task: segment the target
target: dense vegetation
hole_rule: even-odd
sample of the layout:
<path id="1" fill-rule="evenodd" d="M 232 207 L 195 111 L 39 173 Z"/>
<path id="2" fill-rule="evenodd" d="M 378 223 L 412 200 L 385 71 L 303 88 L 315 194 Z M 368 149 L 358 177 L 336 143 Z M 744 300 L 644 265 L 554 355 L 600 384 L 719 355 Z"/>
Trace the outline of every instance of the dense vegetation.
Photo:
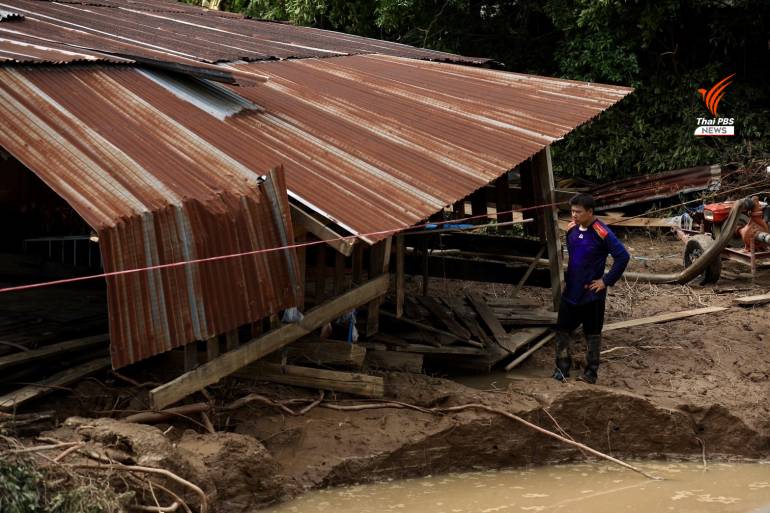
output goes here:
<path id="1" fill-rule="evenodd" d="M 220 8 L 243 12 L 256 18 L 284 20 L 462 54 L 494 58 L 507 70 L 635 87 L 635 93 L 594 121 L 582 127 L 554 146 L 554 163 L 558 174 L 604 179 L 714 163 L 756 166 L 767 161 L 770 148 L 770 0 L 502 0 L 492 3 L 474 0 L 221 0 Z M 732 72 L 737 74 L 719 108 L 720 115 L 735 118 L 736 137 L 694 137 L 697 117 L 710 117 L 696 89 L 709 87 Z"/>

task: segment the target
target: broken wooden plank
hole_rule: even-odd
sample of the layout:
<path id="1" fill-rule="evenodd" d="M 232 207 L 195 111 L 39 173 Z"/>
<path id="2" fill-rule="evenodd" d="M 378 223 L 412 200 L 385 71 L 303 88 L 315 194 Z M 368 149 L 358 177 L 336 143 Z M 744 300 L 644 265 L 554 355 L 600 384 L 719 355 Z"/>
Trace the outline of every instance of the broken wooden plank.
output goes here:
<path id="1" fill-rule="evenodd" d="M 306 312 L 302 320 L 296 323 L 288 324 L 241 345 L 236 349 L 228 352 L 192 371 L 188 372 L 165 384 L 150 391 L 150 401 L 153 409 L 161 409 L 196 391 L 216 382 L 239 369 L 302 337 L 352 309 L 386 293 L 389 286 L 389 275 L 383 275 L 368 282 Z"/>
<path id="2" fill-rule="evenodd" d="M 497 309 L 492 309 L 498 321 L 504 325 L 555 325 L 557 320 L 557 312 L 541 309 Z"/>
<path id="3" fill-rule="evenodd" d="M 486 355 L 486 350 L 474 347 L 454 346 L 442 346 L 438 347 L 434 346 L 419 344 L 410 344 L 403 346 L 398 346 L 391 349 L 397 351 L 409 352 L 425 354 L 467 355 L 475 355 L 477 356 Z"/>
<path id="4" fill-rule="evenodd" d="M 441 322 L 448 331 L 463 339 L 468 339 L 472 336 L 470 332 L 459 324 L 433 297 L 427 296 L 418 296 L 417 299 L 435 318 Z"/>
<path id="5" fill-rule="evenodd" d="M 39 361 L 49 357 L 61 355 L 73 351 L 81 350 L 108 343 L 109 338 L 107 334 L 101 334 L 93 336 L 81 338 L 50 345 L 37 349 L 22 352 L 0 357 L 0 369 L 6 368 L 16 365 Z"/>
<path id="6" fill-rule="evenodd" d="M 37 382 L 33 385 L 29 385 L 0 397 L 0 409 L 5 410 L 12 410 L 17 408 L 24 403 L 50 393 L 68 385 L 90 374 L 109 367 L 110 365 L 110 357 L 93 360 L 77 366 L 73 367 Z"/>
<path id="7" fill-rule="evenodd" d="M 476 345 L 468 339 L 459 337 L 454 334 L 413 320 L 405 317 L 398 318 L 392 313 L 382 310 L 379 315 L 413 327 L 417 328 L 426 332 L 444 336 L 454 341 L 470 345 Z"/>
<path id="8" fill-rule="evenodd" d="M 502 345 L 512 354 L 515 353 L 525 346 L 536 340 L 551 330 L 548 328 L 533 327 L 512 331 L 506 340 Z"/>
<path id="9" fill-rule="evenodd" d="M 527 307 L 537 307 L 542 305 L 534 299 L 515 297 L 496 297 L 484 294 L 484 301 L 491 309 L 500 308 Z"/>
<path id="10" fill-rule="evenodd" d="M 313 338 L 308 340 L 297 341 L 286 347 L 286 356 L 289 362 L 297 360 L 304 360 L 317 365 L 362 368 L 366 354 L 366 349 L 358 345 L 343 341 Z"/>
<path id="11" fill-rule="evenodd" d="M 454 314 L 460 321 L 483 346 L 487 346 L 491 341 L 483 329 L 477 321 L 475 312 L 471 307 L 466 305 L 464 300 L 460 298 L 445 298 L 441 300 L 452 310 Z"/>
<path id="12" fill-rule="evenodd" d="M 383 378 L 364 374 L 335 371 L 288 365 L 282 365 L 260 362 L 246 368 L 242 371 L 238 372 L 238 376 L 252 379 L 265 380 L 288 385 L 347 393 L 361 396 L 378 398 L 384 396 L 384 382 Z"/>
<path id="13" fill-rule="evenodd" d="M 770 302 L 770 294 L 764 294 L 762 295 L 746 296 L 733 299 L 733 303 L 742 306 L 753 306 L 765 304 Z"/>
<path id="14" fill-rule="evenodd" d="M 604 325 L 603 332 L 632 327 L 649 324 L 672 321 L 698 315 L 713 313 L 726 310 L 726 307 L 707 307 L 703 308 L 676 312 L 671 312 L 654 316 L 631 320 L 612 323 Z"/>
<path id="15" fill-rule="evenodd" d="M 365 362 L 368 367 L 376 369 L 390 370 L 417 373 L 422 373 L 423 358 L 423 354 L 394 351 L 383 351 L 373 350 L 367 352 Z"/>
<path id="16" fill-rule="evenodd" d="M 12 414 L 0 416 L 0 435 L 21 437 L 28 436 L 34 436 L 43 431 L 48 431 L 54 429 L 57 423 L 56 420 L 55 412 L 51 411 L 25 414 Z"/>
<path id="17" fill-rule="evenodd" d="M 470 303 L 474 308 L 483 322 L 487 327 L 495 340 L 499 343 L 503 341 L 507 337 L 507 333 L 494 314 L 492 310 L 480 297 L 473 293 L 469 292 L 466 295 Z"/>
<path id="18" fill-rule="evenodd" d="M 505 368 L 506 371 L 509 371 L 516 367 L 536 351 L 542 347 L 551 340 L 555 337 L 555 333 L 551 333 L 535 344 L 531 348 L 508 364 Z"/>

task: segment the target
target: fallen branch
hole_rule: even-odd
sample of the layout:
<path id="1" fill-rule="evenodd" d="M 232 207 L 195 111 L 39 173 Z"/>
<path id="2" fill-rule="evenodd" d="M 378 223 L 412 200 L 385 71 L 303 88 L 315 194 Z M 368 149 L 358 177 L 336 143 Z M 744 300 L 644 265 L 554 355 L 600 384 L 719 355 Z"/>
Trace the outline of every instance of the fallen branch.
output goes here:
<path id="1" fill-rule="evenodd" d="M 298 413 L 284 405 L 259 394 L 252 393 L 236 400 L 220 408 L 224 411 L 228 411 L 238 409 L 252 402 L 256 402 L 273 407 L 278 408 L 292 416 L 296 416 Z"/>
<path id="2" fill-rule="evenodd" d="M 121 419 L 125 422 L 138 423 L 153 423 L 165 421 L 175 417 L 184 417 L 191 414 L 208 411 L 210 407 L 208 403 L 195 403 L 156 411 L 152 410 L 142 411 Z"/>
<path id="3" fill-rule="evenodd" d="M 307 413 L 315 407 L 317 406 L 323 401 L 325 394 L 323 390 L 321 390 L 319 396 L 319 398 L 310 404 L 303 408 L 298 412 L 296 413 L 299 415 L 303 415 Z"/>
<path id="4" fill-rule="evenodd" d="M 98 465 L 88 464 L 66 464 L 65 467 L 98 470 L 116 470 L 128 472 L 143 473 L 147 473 L 161 475 L 170 479 L 175 482 L 184 486 L 196 493 L 201 499 L 200 513 L 206 513 L 208 509 L 207 497 L 205 493 L 201 488 L 194 484 L 165 469 L 140 466 L 115 464 Z"/>
<path id="5" fill-rule="evenodd" d="M 17 449 L 13 449 L 5 452 L 4 454 L 17 454 L 34 452 L 52 450 L 63 448 L 70 448 L 74 446 L 81 445 L 83 442 L 64 442 L 60 443 L 47 445 L 28 447 Z"/>

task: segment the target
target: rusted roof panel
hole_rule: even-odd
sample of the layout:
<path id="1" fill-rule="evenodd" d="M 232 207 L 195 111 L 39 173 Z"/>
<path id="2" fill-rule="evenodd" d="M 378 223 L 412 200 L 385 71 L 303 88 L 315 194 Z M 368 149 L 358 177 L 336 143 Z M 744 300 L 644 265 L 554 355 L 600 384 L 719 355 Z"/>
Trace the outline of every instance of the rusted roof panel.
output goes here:
<path id="1" fill-rule="evenodd" d="M 260 176 L 269 167 L 250 168 L 215 147 L 158 109 L 164 104 L 201 113 L 216 124 L 221 122 L 150 78 L 147 73 L 128 68 L 15 68 L 0 68 L 0 145 L 26 165 L 67 201 L 99 233 L 105 270 L 110 272 L 252 251 L 284 245 L 279 225 L 286 225 L 288 240 L 293 240 L 286 193 L 280 197 L 278 214 L 263 193 Z M 192 341 L 212 337 L 295 304 L 299 290 L 292 287 L 289 273 L 296 272 L 296 258 L 290 266 L 286 251 L 269 253 L 114 277 L 107 279 L 113 366 L 117 368 Z M 286 191 L 282 172 L 273 177 L 279 191 Z"/>
<path id="2" fill-rule="evenodd" d="M 108 0 L 88 4 L 53 2 L 37 0 L 0 0 L 0 8 L 11 8 L 25 16 L 25 20 L 17 24 L 20 31 L 24 34 L 118 55 L 143 57 L 156 59 L 160 54 L 171 60 L 182 58 L 211 63 L 222 62 L 339 56 L 353 54 L 379 53 L 421 59 L 474 63 L 488 62 L 488 59 L 476 59 L 389 42 L 323 30 L 249 19 L 238 16 L 223 16 L 219 11 L 210 11 L 174 2 L 161 1 L 152 3 L 157 7 L 151 10 L 149 2 L 115 2 Z"/>
<path id="3" fill-rule="evenodd" d="M 604 210 L 623 207 L 633 204 L 652 201 L 717 187 L 721 184 L 721 167 L 717 165 L 711 165 L 676 170 L 640 177 L 634 177 L 614 182 L 596 187 L 589 192 L 597 198 L 597 207 Z"/>

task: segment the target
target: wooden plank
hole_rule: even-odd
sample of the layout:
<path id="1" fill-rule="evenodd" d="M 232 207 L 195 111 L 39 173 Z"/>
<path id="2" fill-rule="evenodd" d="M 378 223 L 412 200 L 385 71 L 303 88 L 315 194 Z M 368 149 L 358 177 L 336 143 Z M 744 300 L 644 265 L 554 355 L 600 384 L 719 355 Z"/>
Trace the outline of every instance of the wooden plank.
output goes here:
<path id="1" fill-rule="evenodd" d="M 352 282 L 354 285 L 358 285 L 362 283 L 363 265 L 363 256 L 364 248 L 363 244 L 357 244 L 353 250 L 352 263 Z"/>
<path id="2" fill-rule="evenodd" d="M 367 351 L 366 356 L 365 363 L 369 368 L 407 372 L 418 373 L 422 373 L 423 359 L 423 354 L 393 351 L 383 351 L 373 350 Z"/>
<path id="3" fill-rule="evenodd" d="M 366 354 L 366 349 L 358 345 L 342 341 L 314 338 L 309 340 L 305 339 L 293 343 L 285 348 L 286 357 L 290 363 L 300 359 L 321 366 L 333 366 L 362 368 Z"/>
<path id="4" fill-rule="evenodd" d="M 655 323 L 665 322 L 687 318 L 693 316 L 718 312 L 726 310 L 726 307 L 708 307 L 704 308 L 675 312 L 671 312 L 654 316 L 631 320 L 612 323 L 604 325 L 603 332 L 632 327 Z"/>
<path id="5" fill-rule="evenodd" d="M 335 231 L 313 216 L 291 203 L 291 215 L 293 223 L 301 226 L 306 230 L 314 235 L 320 240 L 324 241 L 338 252 L 346 256 L 350 256 L 355 246 L 356 238 L 342 238 L 343 236 Z"/>
<path id="6" fill-rule="evenodd" d="M 525 328 L 511 332 L 505 345 L 508 350 L 512 353 L 515 353 L 525 346 L 536 340 L 550 331 L 550 329 L 536 327 L 534 328 Z"/>
<path id="7" fill-rule="evenodd" d="M 550 272 L 553 310 L 558 311 L 561 296 L 562 284 L 562 257 L 558 223 L 558 213 L 556 208 L 554 191 L 555 187 L 551 160 L 550 147 L 547 146 L 532 158 L 533 175 L 536 179 L 536 202 L 544 207 L 538 211 L 538 222 L 543 226 L 550 264 Z"/>
<path id="8" fill-rule="evenodd" d="M 504 325 L 554 325 L 557 320 L 557 312 L 546 310 L 540 308 L 536 309 L 502 309 L 496 308 L 492 310 L 500 323 Z"/>
<path id="9" fill-rule="evenodd" d="M 396 237 L 395 264 L 396 262 L 395 285 L 395 315 L 400 318 L 403 314 L 405 295 L 405 279 L 404 266 L 405 246 L 404 235 L 399 233 Z"/>
<path id="10" fill-rule="evenodd" d="M 497 219 L 497 223 L 509 222 L 513 220 L 513 217 L 511 212 L 512 208 L 508 177 L 507 173 L 504 175 L 499 177 L 495 182 L 495 199 L 496 211 L 498 212 Z M 502 214 L 499 212 L 505 212 Z"/>
<path id="11" fill-rule="evenodd" d="M 483 224 L 488 222 L 486 193 L 483 187 L 470 195 L 472 215 L 474 218 L 470 222 L 477 224 Z"/>
<path id="12" fill-rule="evenodd" d="M 742 306 L 753 306 L 765 304 L 770 302 L 770 294 L 765 294 L 761 295 L 747 296 L 733 299 L 733 303 Z"/>
<path id="13" fill-rule="evenodd" d="M 427 296 L 418 296 L 417 299 L 433 316 L 441 322 L 448 331 L 464 339 L 468 339 L 471 337 L 471 333 L 463 327 L 445 311 L 443 307 L 433 297 Z"/>
<path id="14" fill-rule="evenodd" d="M 486 350 L 478 348 L 462 346 L 441 346 L 439 347 L 421 344 L 407 344 L 409 345 L 394 347 L 393 351 L 399 351 L 426 354 L 466 355 L 473 355 L 478 356 L 487 355 Z"/>
<path id="15" fill-rule="evenodd" d="M 305 305 L 305 291 L 307 280 L 307 246 L 302 245 L 296 249 L 298 266 L 298 273 L 302 290 L 302 294 L 297 303 L 297 307 L 300 311 L 304 311 Z M 302 233 L 296 233 L 296 231 L 301 231 L 295 226 L 295 240 L 298 244 L 302 244 L 308 240 L 304 229 L 301 229 Z"/>
<path id="16" fill-rule="evenodd" d="M 535 300 L 527 298 L 511 297 L 496 297 L 488 295 L 483 295 L 484 301 L 489 307 L 493 308 L 509 307 L 507 308 L 516 307 L 535 307 L 540 306 L 540 303 Z"/>
<path id="17" fill-rule="evenodd" d="M 63 342 L 42 347 L 38 349 L 11 354 L 6 356 L 0 357 L 0 369 L 22 364 L 34 362 L 50 357 L 60 355 L 69 352 L 88 348 L 108 343 L 109 337 L 107 334 L 102 334 Z"/>
<path id="18" fill-rule="evenodd" d="M 265 380 L 288 385 L 347 393 L 367 397 L 379 398 L 384 396 L 384 382 L 383 378 L 364 374 L 335 371 L 288 365 L 283 366 L 264 362 L 259 362 L 240 372 L 239 377 L 249 377 L 253 379 Z"/>
<path id="19" fill-rule="evenodd" d="M 302 320 L 298 322 L 284 325 L 275 330 L 241 345 L 236 349 L 224 354 L 192 371 L 186 373 L 173 380 L 150 391 L 150 401 L 153 409 L 161 409 L 217 381 L 243 367 L 298 339 L 348 311 L 386 293 L 389 286 L 389 276 L 384 275 L 366 283 L 306 312 Z"/>
<path id="20" fill-rule="evenodd" d="M 441 299 L 453 312 L 460 321 L 483 346 L 487 346 L 491 341 L 489 337 L 478 323 L 474 311 L 471 307 L 466 305 L 464 299 L 460 298 L 453 298 L 445 297 Z"/>
<path id="21" fill-rule="evenodd" d="M 505 368 L 506 371 L 509 371 L 516 367 L 532 354 L 554 338 L 556 334 L 553 333 L 545 337 L 531 348 L 508 364 Z"/>
<path id="22" fill-rule="evenodd" d="M 535 269 L 540 258 L 543 254 L 546 248 L 545 246 L 542 246 L 528 267 L 524 275 L 517 284 L 512 293 L 513 297 L 517 297 L 519 293 L 534 270 Z"/>
<path id="23" fill-rule="evenodd" d="M 482 321 L 489 329 L 493 337 L 498 343 L 502 343 L 507 338 L 507 333 L 490 308 L 480 297 L 473 293 L 469 292 L 466 295 L 470 303 L 476 311 Z"/>
<path id="24" fill-rule="evenodd" d="M 33 385 L 29 385 L 0 397 L 0 410 L 14 410 L 24 403 L 37 398 L 66 386 L 88 375 L 106 368 L 110 367 L 110 358 L 106 357 L 90 361 L 80 365 L 73 367 L 37 382 Z"/>

